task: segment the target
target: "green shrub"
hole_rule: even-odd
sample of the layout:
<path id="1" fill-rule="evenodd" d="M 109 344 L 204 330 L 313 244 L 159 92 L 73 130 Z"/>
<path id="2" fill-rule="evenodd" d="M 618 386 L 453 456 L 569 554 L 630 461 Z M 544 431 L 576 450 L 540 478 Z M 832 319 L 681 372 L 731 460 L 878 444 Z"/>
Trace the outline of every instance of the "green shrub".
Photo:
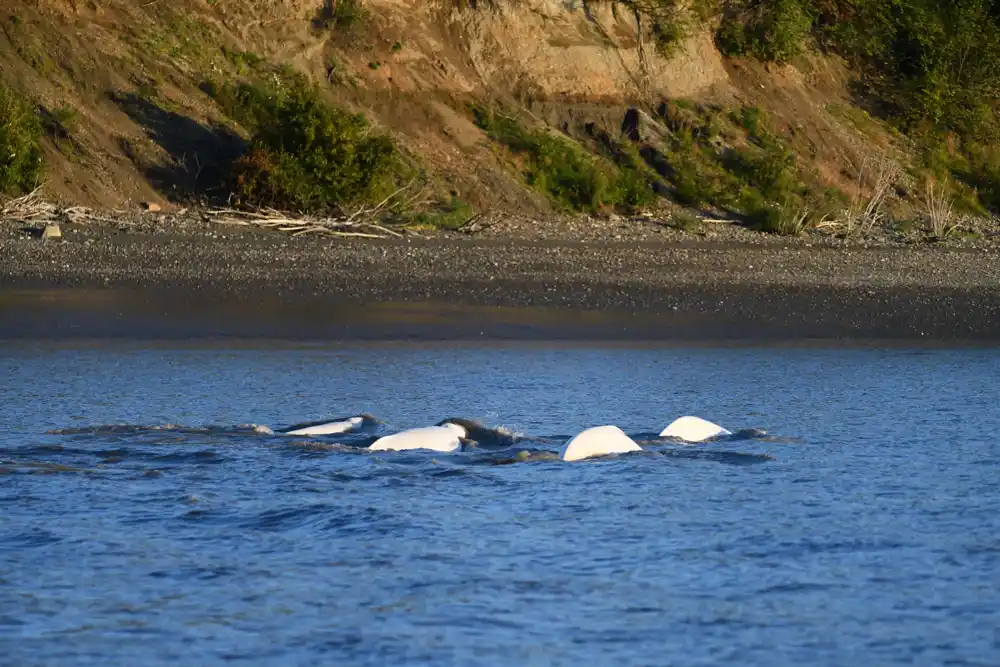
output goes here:
<path id="1" fill-rule="evenodd" d="M 721 51 L 728 55 L 748 55 L 762 60 L 784 62 L 799 54 L 812 28 L 813 20 L 808 10 L 808 4 L 801 0 L 730 0 L 717 33 L 716 40 Z"/>
<path id="2" fill-rule="evenodd" d="M 702 221 L 699 217 L 688 211 L 681 210 L 672 214 L 669 221 L 669 226 L 675 229 L 688 232 L 694 232 L 700 230 Z"/>
<path id="3" fill-rule="evenodd" d="M 627 169 L 620 166 L 618 178 L 613 181 L 611 200 L 624 209 L 629 210 L 638 210 L 653 203 L 657 196 L 651 186 L 649 177 L 640 169 Z"/>
<path id="4" fill-rule="evenodd" d="M 992 145 L 975 142 L 969 142 L 962 146 L 949 147 L 946 142 L 931 143 L 928 139 L 921 160 L 921 177 L 948 184 L 958 212 L 965 213 L 982 214 L 987 211 L 1000 212 L 1000 149 Z"/>
<path id="5" fill-rule="evenodd" d="M 323 211 L 338 205 L 370 200 L 386 189 L 395 174 L 397 164 L 394 146 L 390 138 L 372 133 L 367 120 L 361 114 L 353 114 L 324 102 L 316 88 L 299 79 L 293 78 L 280 88 L 246 83 L 226 86 L 210 85 L 206 88 L 226 111 L 250 132 L 249 151 L 233 165 L 234 189 L 245 203 L 291 208 L 303 211 Z"/>
<path id="6" fill-rule="evenodd" d="M 800 176 L 796 156 L 787 146 L 782 138 L 771 130 L 767 115 L 757 107 L 746 107 L 727 112 L 724 108 L 695 105 L 683 100 L 671 100 L 661 106 L 660 112 L 671 133 L 662 156 L 669 168 L 665 175 L 673 187 L 676 200 L 690 207 L 717 207 L 748 218 L 749 224 L 758 228 L 777 229 L 785 224 L 771 204 L 775 202 L 803 199 L 812 195 Z M 745 134 L 745 143 L 736 139 Z"/>
<path id="7" fill-rule="evenodd" d="M 799 199 L 793 199 L 778 203 L 767 203 L 758 205 L 747 211 L 746 215 L 748 226 L 763 232 L 787 236 L 797 235 L 804 231 L 811 221 L 811 215 L 809 210 Z"/>
<path id="8" fill-rule="evenodd" d="M 42 121 L 35 107 L 26 99 L 11 89 L 0 84 L 0 194 L 15 195 L 30 191 L 39 184 L 42 174 L 42 156 L 40 143 L 43 131 Z"/>
<path id="9" fill-rule="evenodd" d="M 722 0 L 624 0 L 624 4 L 639 14 L 641 18 L 650 28 L 658 50 L 663 57 L 670 58 L 684 39 L 690 34 L 692 26 L 698 22 L 708 22 L 718 13 Z"/>
<path id="10" fill-rule="evenodd" d="M 453 196 L 450 200 L 428 210 L 420 212 L 413 218 L 413 222 L 418 225 L 453 230 L 460 228 L 472 218 L 474 214 L 472 206 L 460 198 Z"/>
<path id="11" fill-rule="evenodd" d="M 592 212 L 606 206 L 638 207 L 651 201 L 655 197 L 648 180 L 642 173 L 634 169 L 618 169 L 604 160 L 593 156 L 573 141 L 542 130 L 526 130 L 516 119 L 475 106 L 473 110 L 476 123 L 493 139 L 504 145 L 524 161 L 523 172 L 528 184 L 545 194 L 558 205 L 567 210 Z"/>
<path id="12" fill-rule="evenodd" d="M 688 28 L 687 11 L 680 0 L 625 0 L 624 4 L 628 6 L 647 22 L 650 28 L 658 50 L 664 57 L 668 58 L 672 56 L 680 42 L 688 35 Z"/>
<path id="13" fill-rule="evenodd" d="M 223 85 L 213 82 L 206 82 L 203 86 L 203 90 L 216 101 L 229 118 L 234 120 L 252 133 L 276 118 L 278 106 L 286 91 L 281 88 L 250 83 L 227 84 Z"/>
<path id="14" fill-rule="evenodd" d="M 64 103 L 52 110 L 51 114 L 54 120 L 62 126 L 67 132 L 71 132 L 75 127 L 78 117 L 76 109 L 68 104 Z"/>
<path id="15" fill-rule="evenodd" d="M 721 50 L 728 55 L 743 55 L 770 61 L 788 61 L 800 52 L 811 35 L 825 49 L 847 57 L 858 76 L 857 92 L 866 98 L 872 109 L 908 132 L 923 127 L 935 130 L 950 130 L 979 141 L 1000 141 L 997 101 L 1000 96 L 1000 5 L 994 0 L 722 0 L 722 16 L 715 39 Z"/>
<path id="16" fill-rule="evenodd" d="M 880 113 L 908 131 L 925 124 L 994 140 L 998 138 L 995 101 L 1000 95 L 1000 10 L 992 0 L 857 0 L 850 3 L 841 1 L 818 12 L 824 43 L 851 59 L 860 75 L 861 90 L 875 102 Z"/>
<path id="17" fill-rule="evenodd" d="M 362 4 L 361 0 L 327 0 L 313 19 L 313 26 L 318 29 L 330 29 L 342 33 L 349 33 L 368 20 L 368 13 Z"/>
<path id="18" fill-rule="evenodd" d="M 672 170 L 669 180 L 674 189 L 675 198 L 684 205 L 699 208 L 706 205 L 727 206 L 733 204 L 734 194 L 740 187 L 731 174 L 718 163 L 711 151 L 694 144 L 681 144 L 665 155 Z"/>
<path id="19" fill-rule="evenodd" d="M 767 199 L 777 199 L 798 188 L 798 180 L 796 174 L 796 155 L 780 145 L 761 149 L 749 146 L 729 152 L 723 159 L 725 167 L 744 183 L 756 189 Z"/>
<path id="20" fill-rule="evenodd" d="M 964 179 L 977 191 L 979 200 L 984 207 L 994 213 L 1000 213 L 1000 148 L 994 147 L 986 147 L 977 145 L 969 148 L 969 156 L 970 168 Z"/>
<path id="21" fill-rule="evenodd" d="M 236 49 L 230 49 L 226 46 L 222 46 L 221 51 L 225 59 L 234 66 L 239 74 L 248 74 L 265 64 L 264 58 L 251 51 L 244 51 Z"/>
<path id="22" fill-rule="evenodd" d="M 539 133 L 534 139 L 531 149 L 532 164 L 527 171 L 528 183 L 544 192 L 568 209 L 580 211 L 595 211 L 603 205 L 611 202 L 610 189 L 612 179 L 608 170 L 595 159 L 570 145 L 567 141 Z"/>
<path id="23" fill-rule="evenodd" d="M 672 17 L 654 22 L 652 28 L 654 38 L 659 52 L 663 57 L 668 59 L 673 56 L 682 41 L 687 35 L 686 27 L 679 18 Z"/>
<path id="24" fill-rule="evenodd" d="M 758 139 L 763 136 L 766 127 L 767 117 L 763 110 L 756 106 L 744 106 L 736 116 L 740 124 L 747 132 L 751 139 Z"/>

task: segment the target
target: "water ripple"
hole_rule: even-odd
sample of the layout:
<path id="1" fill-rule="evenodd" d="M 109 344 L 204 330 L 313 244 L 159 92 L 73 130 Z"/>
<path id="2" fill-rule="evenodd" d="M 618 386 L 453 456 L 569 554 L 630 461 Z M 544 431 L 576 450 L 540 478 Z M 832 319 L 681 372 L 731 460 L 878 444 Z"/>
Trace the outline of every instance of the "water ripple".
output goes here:
<path id="1" fill-rule="evenodd" d="M 0 349 L 5 376 L 0 391 L 0 663 L 14 665 L 299 664 L 554 665 L 875 665 L 995 663 L 1000 612 L 994 602 L 999 562 L 996 474 L 995 353 L 942 351 L 917 357 L 883 351 L 415 348 L 410 346 L 274 349 L 126 349 Z M 367 451 L 380 434 L 455 414 L 517 424 L 516 433 L 462 453 Z M 556 460 L 562 443 L 581 428 L 619 422 L 648 451 L 573 465 Z M 271 435 L 253 424 L 280 424 L 375 409 L 387 419 L 375 432 L 318 437 Z M 767 428 L 694 446 L 659 439 L 656 432 L 675 416 L 693 410 L 738 429 Z"/>

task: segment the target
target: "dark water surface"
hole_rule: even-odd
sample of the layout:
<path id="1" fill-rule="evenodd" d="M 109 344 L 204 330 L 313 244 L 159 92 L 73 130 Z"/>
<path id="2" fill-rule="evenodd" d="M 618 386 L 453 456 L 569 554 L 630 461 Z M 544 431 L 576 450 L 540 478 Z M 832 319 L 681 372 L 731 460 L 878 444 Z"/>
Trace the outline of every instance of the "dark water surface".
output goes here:
<path id="1" fill-rule="evenodd" d="M 693 349 L 545 346 L 155 347 L 8 343 L 0 348 L 0 665 L 210 665 L 226 663 L 290 665 L 1000 665 L 1000 412 L 997 408 L 1000 350 Z M 280 425 L 362 412 L 376 413 L 384 433 L 462 415 L 526 435 L 513 449 L 482 448 L 455 454 L 366 452 L 359 437 L 296 438 L 255 433 L 247 424 Z M 645 453 L 577 463 L 550 460 L 566 435 L 612 422 L 645 444 Z M 770 436 L 687 447 L 650 439 L 681 414 L 697 414 L 732 428 L 765 428 Z"/>

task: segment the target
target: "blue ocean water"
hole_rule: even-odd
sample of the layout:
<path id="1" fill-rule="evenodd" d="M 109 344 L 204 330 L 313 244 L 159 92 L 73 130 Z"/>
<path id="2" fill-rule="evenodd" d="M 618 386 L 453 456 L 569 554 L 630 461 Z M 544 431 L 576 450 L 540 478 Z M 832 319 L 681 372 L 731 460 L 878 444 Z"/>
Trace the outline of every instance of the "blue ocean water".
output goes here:
<path id="1" fill-rule="evenodd" d="M 327 665 L 1000 665 L 1000 409 L 997 404 L 1000 350 L 961 350 L 619 347 L 534 345 L 163 346 L 11 343 L 0 347 L 0 664 L 12 666 L 214 664 Z M 362 412 L 375 413 L 386 433 L 459 415 L 524 434 L 514 450 L 475 449 L 457 454 L 366 452 L 361 441 L 341 437 L 295 438 L 255 433 L 248 424 L 283 425 Z M 613 422 L 645 444 L 645 453 L 574 463 L 551 460 L 563 439 L 587 427 Z M 684 414 L 700 415 L 729 427 L 766 429 L 768 436 L 689 446 L 650 440 L 670 420 Z"/>

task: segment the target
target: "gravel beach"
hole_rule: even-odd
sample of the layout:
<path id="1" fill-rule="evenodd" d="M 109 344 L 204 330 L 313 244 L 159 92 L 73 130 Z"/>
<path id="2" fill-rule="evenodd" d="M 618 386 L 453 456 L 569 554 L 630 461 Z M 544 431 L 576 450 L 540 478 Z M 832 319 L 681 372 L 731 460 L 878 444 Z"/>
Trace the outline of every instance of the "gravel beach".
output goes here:
<path id="1" fill-rule="evenodd" d="M 0 338 L 152 338 L 156 339 L 269 338 L 312 340 L 442 340 L 513 339 L 721 342 L 887 341 L 992 344 L 1000 340 L 1000 255 L 992 242 L 973 247 L 930 244 L 852 246 L 763 237 L 650 234 L 648 226 L 588 239 L 580 234 L 530 234 L 507 231 L 479 235 L 427 234 L 388 240 L 332 239 L 313 235 L 294 238 L 279 232 L 198 224 L 63 225 L 63 239 L 44 241 L 22 223 L 0 220 Z"/>

